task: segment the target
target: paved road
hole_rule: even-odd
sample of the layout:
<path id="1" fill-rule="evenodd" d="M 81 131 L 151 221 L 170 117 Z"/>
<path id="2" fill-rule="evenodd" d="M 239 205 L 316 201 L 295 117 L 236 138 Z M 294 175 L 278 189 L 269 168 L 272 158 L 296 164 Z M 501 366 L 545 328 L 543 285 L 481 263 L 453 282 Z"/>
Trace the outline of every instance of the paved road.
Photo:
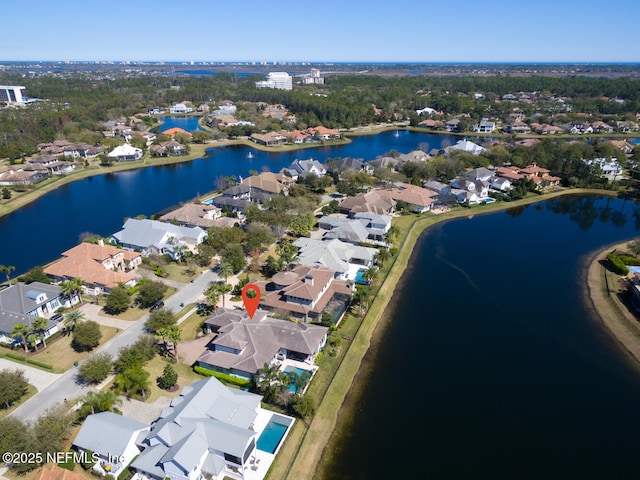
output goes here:
<path id="1" fill-rule="evenodd" d="M 42 413 L 67 399 L 82 397 L 89 391 L 95 388 L 79 383 L 77 376 L 77 369 L 73 368 L 62 375 L 54 382 L 41 391 L 11 413 L 11 415 L 26 421 L 35 421 Z M 218 275 L 209 269 L 192 283 L 182 284 L 181 288 L 165 302 L 165 307 L 177 312 L 181 310 L 180 303 L 187 304 L 198 300 L 211 281 L 218 281 Z M 142 318 L 132 323 L 130 327 L 98 348 L 96 352 L 108 352 L 115 358 L 122 347 L 133 344 L 145 330 L 145 323 L 149 314 L 145 314 Z"/>

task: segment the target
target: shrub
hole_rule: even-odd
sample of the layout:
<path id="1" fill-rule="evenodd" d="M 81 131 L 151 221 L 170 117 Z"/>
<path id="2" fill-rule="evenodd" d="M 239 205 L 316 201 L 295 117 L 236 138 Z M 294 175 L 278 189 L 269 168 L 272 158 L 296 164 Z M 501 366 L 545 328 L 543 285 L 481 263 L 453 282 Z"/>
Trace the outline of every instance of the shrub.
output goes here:
<path id="1" fill-rule="evenodd" d="M 52 370 L 53 368 L 53 366 L 36 360 L 31 359 L 27 359 L 27 363 L 37 366 L 47 369 Z"/>
<path id="2" fill-rule="evenodd" d="M 193 368 L 195 372 L 201 375 L 209 377 L 209 376 L 213 376 L 224 383 L 231 384 L 238 386 L 242 388 L 250 388 L 253 384 L 251 380 L 244 379 L 230 375 L 204 368 L 196 365 Z"/>
<path id="3" fill-rule="evenodd" d="M 99 343 L 102 335 L 99 324 L 94 321 L 91 320 L 78 324 L 75 329 L 73 334 L 72 347 L 77 351 L 89 351 L 96 347 Z"/>
<path id="4" fill-rule="evenodd" d="M 95 384 L 100 382 L 107 378 L 113 367 L 113 360 L 110 354 L 105 352 L 91 354 L 80 366 L 78 372 L 79 376 L 83 379 L 83 381 L 91 384 Z"/>
<path id="5" fill-rule="evenodd" d="M 622 275 L 626 275 L 629 273 L 629 269 L 627 267 L 622 261 L 619 256 L 614 253 L 607 254 L 607 259 L 609 263 L 611 270 L 615 273 Z"/>
<path id="6" fill-rule="evenodd" d="M 632 266 L 640 266 L 640 259 L 636 257 L 624 255 L 620 255 L 619 258 L 625 265 Z"/>

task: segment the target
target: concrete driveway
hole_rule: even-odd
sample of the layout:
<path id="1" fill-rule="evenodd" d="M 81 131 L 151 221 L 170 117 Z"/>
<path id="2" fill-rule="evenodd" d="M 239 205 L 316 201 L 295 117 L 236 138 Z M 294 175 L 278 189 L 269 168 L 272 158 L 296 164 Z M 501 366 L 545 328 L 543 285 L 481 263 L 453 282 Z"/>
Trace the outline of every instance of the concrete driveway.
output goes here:
<path id="1" fill-rule="evenodd" d="M 58 374 L 44 371 L 39 369 L 8 360 L 4 358 L 0 358 L 0 370 L 8 369 L 13 371 L 17 369 L 23 371 L 28 381 L 31 385 L 35 386 L 38 391 L 41 391 L 59 378 L 63 374 Z"/>

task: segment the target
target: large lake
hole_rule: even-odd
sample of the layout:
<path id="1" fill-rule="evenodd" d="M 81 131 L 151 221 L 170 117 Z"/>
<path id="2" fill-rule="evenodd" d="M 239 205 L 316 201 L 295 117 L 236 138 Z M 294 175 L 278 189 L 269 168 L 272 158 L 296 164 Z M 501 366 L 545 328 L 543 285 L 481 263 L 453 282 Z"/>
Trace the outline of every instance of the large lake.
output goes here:
<path id="1" fill-rule="evenodd" d="M 588 255 L 602 246 L 639 236 L 640 216 L 636 204 L 615 199 L 587 196 L 568 196 L 509 211 L 452 221 L 432 227 L 422 235 L 389 310 L 387 327 L 379 334 L 377 347 L 367 355 L 368 370 L 362 391 L 350 398 L 346 422 L 333 437 L 331 453 L 324 460 L 328 479 L 378 479 L 401 478 L 447 479 L 618 479 L 639 477 L 638 436 L 640 429 L 640 371 L 624 357 L 585 302 L 585 266 Z"/>
<path id="2" fill-rule="evenodd" d="M 244 147 L 218 147 L 209 150 L 207 157 L 180 164 L 154 167 L 97 176 L 73 182 L 47 194 L 18 211 L 0 218 L 0 264 L 16 266 L 14 276 L 24 272 L 31 268 L 58 259 L 61 253 L 77 244 L 82 233 L 89 232 L 107 236 L 119 230 L 125 218 L 141 214 L 148 216 L 216 189 L 216 179 L 226 176 L 248 176 L 250 170 L 278 172 L 296 159 L 314 158 L 321 161 L 337 157 L 352 157 L 371 160 L 384 153 L 394 150 L 405 154 L 421 146 L 425 148 L 439 148 L 444 145 L 455 143 L 456 138 L 445 135 L 434 135 L 401 131 L 354 138 L 351 144 L 276 153 L 267 153 Z"/>

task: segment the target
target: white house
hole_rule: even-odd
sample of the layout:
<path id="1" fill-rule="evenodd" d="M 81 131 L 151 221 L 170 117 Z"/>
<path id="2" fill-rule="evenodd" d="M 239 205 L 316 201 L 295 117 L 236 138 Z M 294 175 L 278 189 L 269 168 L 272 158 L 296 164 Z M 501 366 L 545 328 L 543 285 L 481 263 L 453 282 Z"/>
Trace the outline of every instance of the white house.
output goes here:
<path id="1" fill-rule="evenodd" d="M 322 177 L 326 175 L 327 171 L 324 165 L 318 161 L 313 159 L 301 160 L 295 159 L 288 167 L 283 169 L 282 173 L 289 176 L 296 181 L 300 177 L 304 178 L 310 174 L 314 174 L 318 177 Z"/>
<path id="2" fill-rule="evenodd" d="M 106 411 L 88 416 L 73 442 L 79 452 L 91 451 L 99 457 L 97 462 L 92 469 L 103 475 L 109 474 L 116 478 L 142 450 L 136 445 L 140 437 L 149 432 L 150 426 L 115 413 Z"/>
<path id="3" fill-rule="evenodd" d="M 168 254 L 175 260 L 182 256 L 185 249 L 195 251 L 196 246 L 203 242 L 206 237 L 206 231 L 199 227 L 188 227 L 175 225 L 168 223 L 146 219 L 141 220 L 129 218 L 125 223 L 122 230 L 112 235 L 112 239 L 124 248 L 141 251 L 143 257 L 156 254 Z"/>
<path id="4" fill-rule="evenodd" d="M 111 152 L 107 155 L 112 158 L 118 161 L 129 161 L 138 160 L 142 157 L 143 153 L 141 149 L 128 144 L 124 144 L 117 147 Z"/>
<path id="5" fill-rule="evenodd" d="M 183 103 L 179 103 L 174 105 L 170 108 L 170 113 L 175 114 L 184 114 L 192 112 L 193 110 L 192 108 L 188 106 Z"/>
<path id="6" fill-rule="evenodd" d="M 582 161 L 593 168 L 598 168 L 601 176 L 606 178 L 611 181 L 613 181 L 621 175 L 623 170 L 622 166 L 620 164 L 616 158 L 594 158 L 596 159 L 584 160 Z"/>

